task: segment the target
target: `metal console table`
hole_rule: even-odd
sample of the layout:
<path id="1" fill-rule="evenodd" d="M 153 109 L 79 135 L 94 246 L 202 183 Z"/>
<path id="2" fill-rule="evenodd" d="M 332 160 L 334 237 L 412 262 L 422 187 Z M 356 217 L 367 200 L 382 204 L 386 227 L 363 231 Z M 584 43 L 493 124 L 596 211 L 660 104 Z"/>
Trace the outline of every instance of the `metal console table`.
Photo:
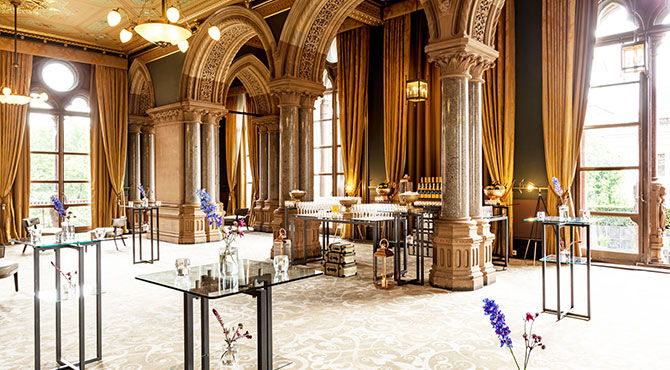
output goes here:
<path id="1" fill-rule="evenodd" d="M 125 206 L 125 208 L 130 210 L 131 215 L 130 220 L 133 249 L 133 264 L 146 263 L 152 264 L 160 259 L 160 240 L 159 236 L 160 228 L 160 221 L 159 206 L 155 205 L 141 206 L 143 205 L 134 205 L 132 206 Z M 142 254 L 142 235 L 148 232 L 143 230 L 144 216 L 147 211 L 149 214 L 149 227 L 151 256 L 150 259 L 143 259 Z M 136 234 L 139 236 L 137 244 L 139 245 L 139 259 L 136 258 Z M 135 214 L 138 213 L 139 230 L 136 230 L 135 225 Z M 155 231 L 154 229 L 154 209 L 156 214 L 156 218 Z M 156 236 L 155 239 L 155 255 L 154 252 L 154 232 Z"/>
<path id="2" fill-rule="evenodd" d="M 395 255 L 402 257 L 394 259 L 395 277 L 399 285 L 409 284 L 418 285 L 424 285 L 425 281 L 424 277 L 425 273 L 424 237 L 425 233 L 423 229 L 425 220 L 423 212 L 394 212 L 394 233 Z M 408 259 L 408 243 L 407 241 L 412 218 L 414 218 L 417 232 L 417 240 L 415 241 L 416 253 L 416 278 L 409 280 L 402 280 L 408 271 L 407 261 Z"/>
<path id="3" fill-rule="evenodd" d="M 591 264 L 590 227 L 590 221 L 579 218 L 570 218 L 566 220 L 561 220 L 557 217 L 546 217 L 543 221 L 536 218 L 528 218 L 523 221 L 542 223 L 542 245 L 543 255 L 541 259 L 542 265 L 542 304 L 543 312 L 549 312 L 557 315 L 557 321 L 565 317 L 577 318 L 587 320 L 591 320 L 591 274 L 590 276 Z M 561 240 L 561 229 L 566 227 L 570 229 L 571 240 L 574 240 L 575 229 L 582 228 L 586 229 L 586 258 L 574 257 L 574 245 L 570 245 L 570 252 L 568 260 L 563 262 L 561 261 L 560 254 L 556 255 L 547 255 L 546 246 L 546 226 L 552 227 L 555 235 L 556 248 L 558 250 Z M 587 314 L 582 314 L 571 312 L 574 308 L 574 265 L 586 265 L 586 284 Z M 547 262 L 557 264 L 557 304 L 556 309 L 547 308 L 546 301 L 546 266 Z M 565 311 L 561 309 L 561 264 L 568 264 L 570 268 L 570 309 Z"/>
<path id="4" fill-rule="evenodd" d="M 56 369 L 84 369 L 86 364 L 102 360 L 102 311 L 101 288 L 101 241 L 112 239 L 90 240 L 90 236 L 86 234 L 76 234 L 74 240 L 59 241 L 53 236 L 44 236 L 41 242 L 35 243 L 25 239 L 12 240 L 12 242 L 33 247 L 34 279 L 34 363 L 36 369 L 41 369 L 41 336 L 40 295 L 41 291 L 40 278 L 40 253 L 44 251 L 53 250 L 55 254 L 55 265 L 61 267 L 61 249 L 75 249 L 78 254 L 78 279 L 79 293 L 77 297 L 78 303 L 78 348 L 79 358 L 76 364 L 67 360 L 62 357 L 61 296 L 61 274 L 56 270 L 55 275 L 55 328 L 56 350 L 56 361 L 60 366 Z M 96 253 L 96 281 L 94 294 L 96 301 L 96 356 L 85 360 L 85 292 L 81 291 L 84 284 L 85 270 L 84 258 L 85 248 L 90 245 L 95 245 Z"/>
<path id="5" fill-rule="evenodd" d="M 491 217 L 485 217 L 490 223 L 495 222 L 502 222 L 504 226 L 504 249 L 502 258 L 494 259 L 493 264 L 497 266 L 502 266 L 504 270 L 508 267 L 509 263 L 509 218 L 506 214 L 502 215 L 495 215 Z"/>

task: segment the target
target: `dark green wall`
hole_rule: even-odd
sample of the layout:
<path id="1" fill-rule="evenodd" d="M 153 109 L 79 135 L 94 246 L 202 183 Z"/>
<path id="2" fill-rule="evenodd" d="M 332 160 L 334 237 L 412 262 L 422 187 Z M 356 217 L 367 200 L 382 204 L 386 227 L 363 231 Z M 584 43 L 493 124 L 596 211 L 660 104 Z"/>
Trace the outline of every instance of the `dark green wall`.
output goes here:
<path id="1" fill-rule="evenodd" d="M 386 180 L 386 176 L 384 158 L 384 138 L 383 115 L 383 96 L 384 92 L 383 85 L 383 27 L 371 27 L 369 72 L 368 89 L 368 128 L 369 132 L 368 139 L 369 167 L 369 188 L 370 200 L 374 202 L 375 190 L 376 186 Z"/>
<path id="2" fill-rule="evenodd" d="M 539 186 L 547 186 L 547 180 L 544 153 L 542 122 L 542 112 L 541 29 L 541 1 L 525 1 L 522 6 L 519 2 L 515 8 L 516 64 L 516 105 L 515 156 L 514 177 L 518 184 L 523 178 Z M 536 197 L 536 193 L 531 194 L 524 192 L 520 194 L 515 191 L 515 198 Z"/>
<path id="3" fill-rule="evenodd" d="M 153 82 L 155 94 L 156 106 L 160 106 L 177 102 L 179 98 L 179 90 L 180 78 L 185 58 L 185 53 L 178 52 L 168 56 L 146 64 L 149 71 Z"/>

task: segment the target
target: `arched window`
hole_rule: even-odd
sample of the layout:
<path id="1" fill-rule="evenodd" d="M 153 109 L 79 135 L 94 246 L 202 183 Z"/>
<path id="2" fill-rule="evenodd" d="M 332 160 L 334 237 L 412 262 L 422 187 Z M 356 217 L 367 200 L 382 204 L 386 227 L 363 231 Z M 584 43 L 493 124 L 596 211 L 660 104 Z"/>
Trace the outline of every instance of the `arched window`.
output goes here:
<path id="1" fill-rule="evenodd" d="M 35 71 L 32 82 L 33 92 L 46 92 L 49 96 L 49 101 L 30 103 L 28 122 L 30 141 L 31 178 L 30 199 L 30 217 L 39 217 L 43 227 L 59 227 L 61 222 L 50 201 L 51 195 L 57 195 L 67 208 L 75 217 L 75 224 L 80 230 L 91 226 L 90 155 L 90 106 L 87 94 L 88 85 L 84 69 L 63 61 L 44 59 L 35 62 Z"/>
<path id="2" fill-rule="evenodd" d="M 630 32 L 636 30 L 637 26 L 630 12 L 622 5 L 617 2 L 611 2 L 601 7 L 599 15 L 596 32 L 596 37 L 600 38 L 601 37 Z"/>
<path id="3" fill-rule="evenodd" d="M 344 195 L 344 172 L 342 162 L 342 147 L 339 133 L 337 92 L 333 78 L 326 69 L 323 74 L 323 83 L 326 88 L 324 95 L 315 101 L 314 114 L 314 197 L 318 198 Z M 337 63 L 337 52 L 336 41 L 333 41 L 325 60 L 331 65 Z"/>

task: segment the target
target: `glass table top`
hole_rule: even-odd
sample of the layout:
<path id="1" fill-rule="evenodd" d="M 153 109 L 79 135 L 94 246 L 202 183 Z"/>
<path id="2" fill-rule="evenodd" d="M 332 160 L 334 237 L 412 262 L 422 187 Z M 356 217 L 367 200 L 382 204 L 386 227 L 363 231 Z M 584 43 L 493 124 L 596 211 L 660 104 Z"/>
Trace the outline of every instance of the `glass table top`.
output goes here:
<path id="1" fill-rule="evenodd" d="M 55 235 L 42 235 L 40 241 L 36 243 L 32 242 L 29 238 L 16 239 L 12 239 L 11 242 L 30 246 L 34 248 L 51 248 L 61 246 L 71 246 L 91 244 L 104 241 L 113 240 L 113 238 L 92 239 L 91 235 L 88 233 L 76 233 L 74 239 L 63 240 L 59 241 Z"/>
<path id="2" fill-rule="evenodd" d="M 585 257 L 579 257 L 573 256 L 571 260 L 568 256 L 561 258 L 561 264 L 568 264 L 583 265 L 587 264 L 587 258 Z M 540 261 L 551 263 L 556 263 L 556 254 L 552 254 L 547 256 L 540 259 Z"/>
<path id="3" fill-rule="evenodd" d="M 577 217 L 573 217 L 566 219 L 562 220 L 557 216 L 548 216 L 541 220 L 536 217 L 526 218 L 525 217 L 524 221 L 531 222 L 540 222 L 546 224 L 563 224 L 578 225 L 582 225 L 586 226 L 591 224 L 591 219 L 586 219 Z"/>
<path id="4" fill-rule="evenodd" d="M 272 263 L 240 259 L 238 277 L 223 277 L 219 272 L 219 267 L 218 263 L 190 267 L 190 273 L 186 276 L 177 276 L 176 269 L 136 276 L 136 279 L 182 292 L 189 293 L 202 297 L 213 299 L 252 291 L 261 287 L 278 285 L 321 275 L 322 271 L 300 266 L 290 266 L 286 273 L 276 273 Z"/>

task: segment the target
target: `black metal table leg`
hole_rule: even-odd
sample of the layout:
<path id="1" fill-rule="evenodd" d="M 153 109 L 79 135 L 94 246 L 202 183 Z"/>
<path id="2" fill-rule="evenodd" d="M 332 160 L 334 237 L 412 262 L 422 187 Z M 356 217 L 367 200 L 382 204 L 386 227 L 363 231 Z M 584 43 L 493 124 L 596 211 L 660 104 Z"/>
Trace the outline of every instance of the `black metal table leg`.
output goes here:
<path id="1" fill-rule="evenodd" d="M 561 293 L 560 284 L 560 272 L 561 268 L 560 255 L 560 239 L 561 225 L 556 225 L 555 229 L 556 231 L 556 246 L 555 244 L 556 251 L 556 255 L 557 277 L 557 316 L 558 316 L 557 320 L 561 320 L 561 304 L 560 300 L 561 296 L 560 291 Z"/>
<path id="2" fill-rule="evenodd" d="M 102 278 L 101 269 L 101 243 L 99 240 L 96 244 L 96 355 L 96 359 L 102 359 L 102 293 L 101 282 Z"/>
<path id="3" fill-rule="evenodd" d="M 58 270 L 54 269 L 55 271 L 56 302 L 55 306 L 56 347 L 56 358 L 58 363 L 62 365 L 62 334 L 61 336 L 62 328 L 61 323 L 62 325 L 61 294 L 61 276 Z M 60 248 L 55 248 L 54 252 L 55 254 L 55 262 L 56 266 L 61 267 L 61 257 Z"/>
<path id="4" fill-rule="evenodd" d="M 154 257 L 154 244 L 153 227 L 154 229 L 153 220 L 153 208 L 150 208 L 149 211 L 150 237 L 151 258 L 150 263 L 153 264 L 155 260 Z"/>
<path id="5" fill-rule="evenodd" d="M 505 268 L 507 268 L 509 264 L 509 225 L 510 221 L 508 216 L 504 221 L 505 223 L 505 235 L 504 233 L 505 241 Z"/>
<path id="6" fill-rule="evenodd" d="M 263 370 L 270 370 L 272 366 L 272 307 L 271 288 L 269 286 L 256 291 L 257 306 L 258 358 L 258 369 Z"/>
<path id="7" fill-rule="evenodd" d="M 209 344 L 209 308 L 208 299 L 200 297 L 201 305 L 201 346 L 201 370 L 208 370 L 210 361 Z"/>
<path id="8" fill-rule="evenodd" d="M 40 369 L 41 365 L 40 356 L 41 353 L 40 348 L 40 303 L 39 299 L 40 289 L 39 252 L 39 248 L 33 248 L 34 268 L 34 340 L 34 359 L 35 369 Z"/>
<path id="9" fill-rule="evenodd" d="M 79 369 L 82 370 L 85 368 L 86 359 L 85 354 L 85 307 L 84 294 L 83 290 L 85 273 L 84 268 L 84 249 L 80 247 L 78 250 L 78 259 L 79 269 L 78 274 L 79 284 L 78 307 L 79 339 Z"/>
<path id="10" fill-rule="evenodd" d="M 590 321 L 591 315 L 591 277 L 590 273 L 591 267 L 591 246 L 590 229 L 590 225 L 586 225 L 586 234 L 587 256 L 587 267 L 586 265 L 587 273 L 587 317 Z"/>
<path id="11" fill-rule="evenodd" d="M 570 247 L 569 251 L 570 251 L 569 255 L 570 275 L 570 308 L 573 309 L 574 307 L 574 265 L 573 261 L 574 253 L 574 227 L 570 226 Z"/>
<path id="12" fill-rule="evenodd" d="M 542 230 L 542 258 L 541 256 L 542 264 L 541 262 L 542 268 L 542 310 L 546 312 L 546 258 L 547 254 L 546 243 L 546 226 L 543 224 L 541 224 Z"/>
<path id="13" fill-rule="evenodd" d="M 136 264 L 136 251 L 135 230 L 135 209 L 131 207 L 130 211 L 131 215 L 131 234 L 133 241 L 132 240 L 133 254 L 133 263 Z"/>
<path id="14" fill-rule="evenodd" d="M 194 296 L 188 293 L 184 293 L 184 368 L 187 370 L 194 370 L 193 329 L 193 302 Z"/>
<path id="15" fill-rule="evenodd" d="M 159 238 L 160 232 L 160 224 L 159 207 L 157 207 L 156 210 L 156 240 L 157 252 L 157 256 L 156 260 L 160 260 L 160 236 Z"/>

